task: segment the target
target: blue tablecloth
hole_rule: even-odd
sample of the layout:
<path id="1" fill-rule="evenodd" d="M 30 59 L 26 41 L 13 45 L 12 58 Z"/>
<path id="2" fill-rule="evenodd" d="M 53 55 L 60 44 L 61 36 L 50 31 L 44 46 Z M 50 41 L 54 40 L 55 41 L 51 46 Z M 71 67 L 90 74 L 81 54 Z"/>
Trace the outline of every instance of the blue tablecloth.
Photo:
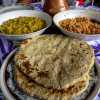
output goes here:
<path id="1" fill-rule="evenodd" d="M 0 36 L 0 67 L 3 61 L 10 52 L 15 48 L 12 42 L 8 40 L 4 37 Z M 96 59 L 99 65 L 100 63 L 100 40 L 96 40 L 92 41 L 88 41 L 87 43 L 92 46 L 95 52 Z M 32 4 L 35 8 L 36 9 L 41 10 L 42 8 L 43 7 L 39 4 L 35 4 L 37 5 Z M 98 10 L 96 11 L 100 12 L 100 8 L 92 7 L 88 7 L 85 9 L 89 9 Z M 4 100 L 4 97 L 0 89 L 0 100 Z M 95 100 L 100 100 L 100 91 L 97 95 Z"/>

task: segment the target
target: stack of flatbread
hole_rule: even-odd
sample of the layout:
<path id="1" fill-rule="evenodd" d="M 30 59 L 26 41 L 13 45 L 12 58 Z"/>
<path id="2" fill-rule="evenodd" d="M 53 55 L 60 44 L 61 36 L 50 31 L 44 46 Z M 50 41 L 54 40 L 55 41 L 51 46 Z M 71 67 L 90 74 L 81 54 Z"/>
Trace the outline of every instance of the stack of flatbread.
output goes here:
<path id="1" fill-rule="evenodd" d="M 40 35 L 38 36 L 34 36 L 32 40 L 29 40 L 25 41 L 22 43 L 20 48 L 16 54 L 14 59 L 15 63 L 14 71 L 15 75 L 14 75 L 17 85 L 18 83 L 19 88 L 23 90 L 23 92 L 24 92 L 30 96 L 36 96 L 40 99 L 45 100 L 72 100 L 73 95 L 74 96 L 78 96 L 79 95 L 86 90 L 89 83 L 90 78 L 89 73 L 94 64 L 94 54 L 92 48 L 86 43 L 82 41 L 75 39 L 69 38 L 65 36 L 59 35 Z"/>

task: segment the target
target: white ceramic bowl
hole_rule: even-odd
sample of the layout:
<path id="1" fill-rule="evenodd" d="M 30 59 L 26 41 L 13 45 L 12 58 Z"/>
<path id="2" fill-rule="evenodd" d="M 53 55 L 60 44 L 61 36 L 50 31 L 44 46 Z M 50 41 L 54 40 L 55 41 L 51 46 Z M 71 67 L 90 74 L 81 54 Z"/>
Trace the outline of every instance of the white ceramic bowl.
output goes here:
<path id="1" fill-rule="evenodd" d="M 6 36 L 8 39 L 13 40 L 18 40 L 16 41 L 21 40 L 23 40 L 28 38 L 32 38 L 34 35 L 38 35 L 43 33 L 52 23 L 52 19 L 51 16 L 50 16 L 46 13 L 41 11 L 31 10 L 16 10 L 18 11 L 13 11 L 4 13 L 0 15 L 0 25 L 4 22 L 10 19 L 17 18 L 21 16 L 31 16 L 38 17 L 46 21 L 47 26 L 44 28 L 38 31 L 31 33 L 20 35 L 9 35 L 2 33 L 0 33 L 0 35 Z"/>
<path id="2" fill-rule="evenodd" d="M 0 14 L 3 13 L 10 12 L 10 11 L 23 10 L 33 10 L 34 8 L 34 7 L 26 5 L 18 4 L 14 5 L 11 5 L 3 7 L 5 6 L 1 6 L 0 10 Z"/>
<path id="3" fill-rule="evenodd" d="M 100 34 L 95 34 L 91 35 L 81 34 L 77 33 L 67 32 L 62 28 L 61 27 L 59 24 L 59 21 L 70 18 L 80 17 L 78 16 L 82 17 L 85 16 L 83 17 L 87 17 L 91 19 L 98 20 L 96 21 L 100 22 L 100 13 L 93 10 L 78 9 L 72 9 L 74 10 L 70 10 L 57 13 L 53 18 L 53 21 L 56 26 L 65 34 L 74 38 L 76 38 L 88 41 L 98 39 L 100 39 Z"/>

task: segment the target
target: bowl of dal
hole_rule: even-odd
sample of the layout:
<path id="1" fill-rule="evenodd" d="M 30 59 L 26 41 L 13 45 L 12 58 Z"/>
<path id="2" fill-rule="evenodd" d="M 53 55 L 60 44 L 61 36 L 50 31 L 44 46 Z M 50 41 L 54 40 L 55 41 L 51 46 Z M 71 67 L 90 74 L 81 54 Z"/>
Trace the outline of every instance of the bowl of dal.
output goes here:
<path id="1" fill-rule="evenodd" d="M 52 19 L 51 16 L 50 16 L 46 13 L 41 11 L 31 10 L 16 10 L 18 11 L 13 11 L 4 13 L 0 15 L 0 35 L 6 36 L 8 39 L 13 40 L 22 40 L 26 39 L 31 38 L 36 35 L 42 34 L 52 23 Z"/>

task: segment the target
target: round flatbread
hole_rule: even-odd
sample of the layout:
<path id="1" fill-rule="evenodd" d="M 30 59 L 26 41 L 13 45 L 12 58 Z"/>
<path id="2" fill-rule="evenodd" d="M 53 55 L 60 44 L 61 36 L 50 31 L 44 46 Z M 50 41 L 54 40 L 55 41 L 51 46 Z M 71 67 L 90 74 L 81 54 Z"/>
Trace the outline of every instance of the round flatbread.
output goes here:
<path id="1" fill-rule="evenodd" d="M 27 95 L 32 96 L 38 97 L 39 99 L 46 100 L 72 100 L 68 98 L 71 98 L 73 96 L 79 95 L 84 91 L 86 90 L 88 85 L 88 81 L 84 80 L 80 81 L 74 85 L 69 87 L 70 88 L 68 88 L 64 90 L 60 91 L 49 89 L 46 88 L 39 85 L 32 81 L 24 75 L 16 68 L 14 70 L 14 77 L 16 81 L 19 88 L 23 90 L 23 93 L 24 91 Z"/>
<path id="2" fill-rule="evenodd" d="M 16 54 L 15 57 L 15 63 L 19 70 L 21 71 L 27 76 L 31 79 L 45 87 L 49 88 L 60 89 L 67 87 L 71 84 L 73 84 L 78 81 L 86 74 L 87 74 L 93 65 L 94 63 L 94 54 L 92 48 L 85 42 L 75 39 L 69 38 L 65 36 L 59 35 L 38 35 L 40 36 L 36 36 L 27 44 L 22 44 L 22 46 Z"/>

